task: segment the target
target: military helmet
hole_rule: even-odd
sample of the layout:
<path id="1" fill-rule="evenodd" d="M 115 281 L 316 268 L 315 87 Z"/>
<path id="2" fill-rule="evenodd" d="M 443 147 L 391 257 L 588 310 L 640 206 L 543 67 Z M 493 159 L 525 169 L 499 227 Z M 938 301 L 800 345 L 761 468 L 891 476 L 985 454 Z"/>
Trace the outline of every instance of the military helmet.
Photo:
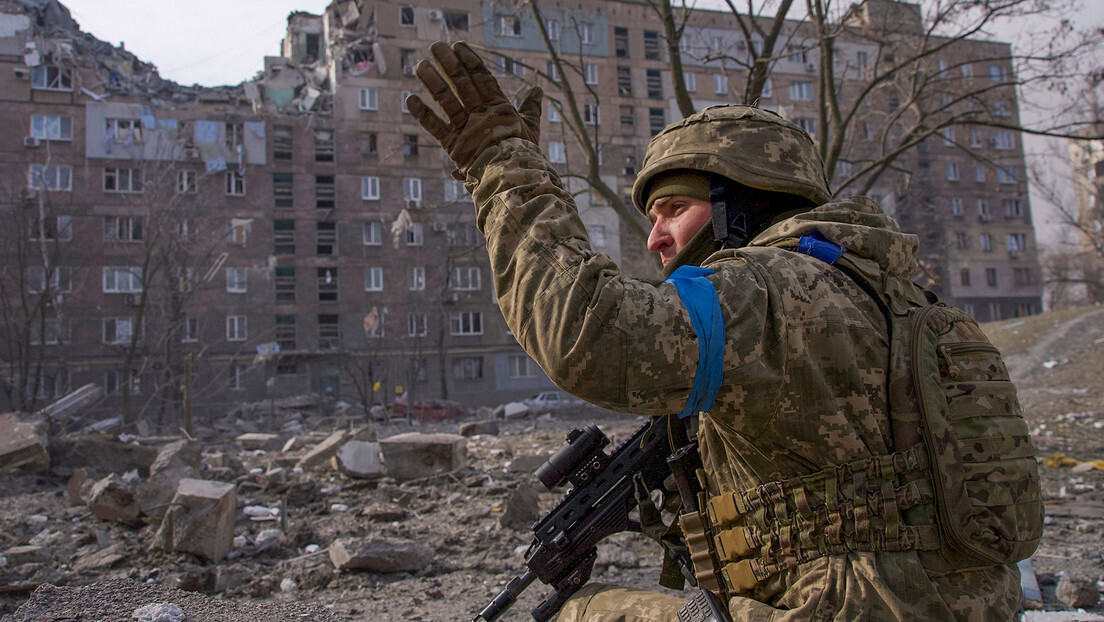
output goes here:
<path id="1" fill-rule="evenodd" d="M 706 109 L 668 126 L 651 140 L 640 173 L 633 184 L 632 199 L 637 209 L 646 214 L 648 185 L 659 175 L 672 170 L 686 169 L 718 175 L 755 189 L 792 194 L 806 198 L 818 205 L 831 201 L 831 195 L 823 169 L 823 162 L 807 132 L 773 112 L 745 105 L 717 105 Z"/>

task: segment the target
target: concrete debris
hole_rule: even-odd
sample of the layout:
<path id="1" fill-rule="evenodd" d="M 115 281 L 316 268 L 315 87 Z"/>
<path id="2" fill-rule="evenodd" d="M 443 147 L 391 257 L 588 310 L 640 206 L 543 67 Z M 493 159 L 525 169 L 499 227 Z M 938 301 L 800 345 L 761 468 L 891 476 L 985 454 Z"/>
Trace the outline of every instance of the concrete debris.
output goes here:
<path id="1" fill-rule="evenodd" d="M 84 468 L 91 478 L 100 478 L 111 473 L 123 473 L 133 470 L 144 476 L 148 475 L 151 466 L 156 459 L 159 452 L 157 448 L 153 447 L 127 443 L 97 435 L 79 436 L 55 437 L 50 441 L 49 450 L 53 473 L 66 477 L 70 475 L 78 468 Z"/>
<path id="2" fill-rule="evenodd" d="M 48 562 L 50 558 L 45 548 L 40 546 L 28 545 L 23 545 L 10 548 L 4 551 L 4 556 L 8 565 L 15 566 L 29 563 Z"/>
<path id="3" fill-rule="evenodd" d="M 455 471 L 467 465 L 467 448 L 466 439 L 458 435 L 448 434 L 439 434 L 408 433 L 385 438 L 379 442 L 387 474 L 400 481 L 407 481 Z"/>
<path id="4" fill-rule="evenodd" d="M 1080 609 L 1096 607 L 1100 600 L 1100 594 L 1094 582 L 1066 575 L 1060 578 L 1056 590 L 1056 598 L 1070 607 Z"/>
<path id="5" fill-rule="evenodd" d="M 234 525 L 236 509 L 236 489 L 234 485 L 194 479 L 183 479 L 176 490 L 176 494 L 150 549 L 189 552 L 213 561 L 221 560 L 231 550 L 234 534 Z"/>
<path id="6" fill-rule="evenodd" d="M 498 435 L 500 428 L 498 421 L 493 419 L 463 423 L 459 427 L 459 434 L 465 437 L 469 437 L 482 434 L 489 435 Z"/>
<path id="7" fill-rule="evenodd" d="M 531 528 L 534 522 L 540 517 L 542 510 L 538 491 L 534 487 L 523 483 L 513 490 L 505 502 L 499 522 L 502 527 L 523 531 Z"/>
<path id="8" fill-rule="evenodd" d="M 184 611 L 177 605 L 173 603 L 153 603 L 143 606 L 135 610 L 131 617 L 138 622 L 183 622 L 186 617 Z"/>
<path id="9" fill-rule="evenodd" d="M 199 478 L 199 470 L 189 466 L 162 469 L 148 478 L 135 483 L 134 488 L 139 510 L 142 515 L 158 519 L 163 518 L 171 503 L 181 480 L 188 478 Z"/>
<path id="10" fill-rule="evenodd" d="M 329 556 L 334 567 L 340 571 L 359 570 L 381 573 L 416 572 L 424 570 L 432 563 L 432 554 L 424 545 L 417 541 L 397 538 L 343 538 L 335 541 L 329 548 Z"/>
<path id="11" fill-rule="evenodd" d="M 111 474 L 96 482 L 91 489 L 87 503 L 89 508 L 94 515 L 103 520 L 127 523 L 133 523 L 137 520 L 140 509 L 132 486 L 117 474 Z"/>
<path id="12" fill-rule="evenodd" d="M 352 436 L 347 430 L 337 430 L 312 449 L 298 461 L 297 467 L 306 470 L 326 465 L 337 453 L 341 446 L 350 440 Z"/>
<path id="13" fill-rule="evenodd" d="M 335 457 L 339 468 L 342 472 L 353 477 L 362 478 L 370 478 L 379 477 L 382 472 L 380 457 L 380 447 L 378 442 L 352 440 L 341 446 Z"/>
<path id="14" fill-rule="evenodd" d="M 103 390 L 98 384 L 86 384 L 35 413 L 50 420 L 59 421 L 68 420 L 74 415 L 79 413 L 96 402 L 102 396 Z"/>
<path id="15" fill-rule="evenodd" d="M 179 440 L 165 445 L 159 450 L 157 458 L 149 467 L 150 474 L 155 475 L 162 471 L 173 469 L 191 469 L 199 471 L 202 457 L 201 453 L 202 447 L 198 442 L 186 440 Z"/>
<path id="16" fill-rule="evenodd" d="M 40 417 L 32 417 L 28 419 L 21 419 L 14 413 L 0 414 L 0 473 L 13 470 L 20 470 L 30 472 L 45 472 L 50 466 L 50 457 L 47 450 L 45 421 Z"/>
<path id="17" fill-rule="evenodd" d="M 118 564 L 127 558 L 123 544 L 116 544 L 106 548 L 79 555 L 73 565 L 74 571 L 83 573 L 110 568 Z"/>
<path id="18" fill-rule="evenodd" d="M 284 442 L 280 435 L 265 433 L 247 433 L 238 436 L 234 439 L 243 449 L 248 451 L 257 450 L 271 451 L 276 450 L 283 446 Z"/>

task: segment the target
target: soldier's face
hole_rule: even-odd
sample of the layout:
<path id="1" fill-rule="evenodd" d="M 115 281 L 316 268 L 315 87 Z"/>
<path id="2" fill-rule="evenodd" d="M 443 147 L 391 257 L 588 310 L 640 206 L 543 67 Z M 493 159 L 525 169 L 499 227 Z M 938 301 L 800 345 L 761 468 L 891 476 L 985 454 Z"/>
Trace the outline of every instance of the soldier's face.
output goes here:
<path id="1" fill-rule="evenodd" d="M 664 266 L 671 262 L 675 257 L 691 240 L 711 217 L 712 211 L 710 202 L 683 195 L 660 197 L 648 209 L 648 218 L 653 223 L 647 246 L 648 250 L 659 253 Z"/>

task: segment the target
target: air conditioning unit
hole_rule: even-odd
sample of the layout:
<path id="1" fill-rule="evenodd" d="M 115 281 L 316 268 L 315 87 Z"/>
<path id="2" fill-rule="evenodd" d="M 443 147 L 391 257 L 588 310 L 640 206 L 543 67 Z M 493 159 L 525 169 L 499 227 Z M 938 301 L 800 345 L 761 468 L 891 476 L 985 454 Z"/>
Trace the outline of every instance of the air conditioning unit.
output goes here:
<path id="1" fill-rule="evenodd" d="M 428 19 L 431 21 L 441 21 L 443 18 L 443 11 L 438 9 L 431 9 L 427 14 Z"/>
<path id="2" fill-rule="evenodd" d="M 409 199 L 407 202 L 407 209 L 421 209 L 421 199 Z"/>
<path id="3" fill-rule="evenodd" d="M 28 68 L 20 67 L 15 67 L 13 71 L 16 78 L 21 79 L 26 79 L 30 76 L 30 71 Z"/>
<path id="4" fill-rule="evenodd" d="M 442 232 L 446 231 L 447 227 L 446 223 L 442 222 L 434 222 L 432 226 L 434 232 Z"/>
<path id="5" fill-rule="evenodd" d="M 41 140 L 39 138 L 29 137 L 25 137 L 23 143 L 25 147 L 37 147 L 41 144 Z"/>

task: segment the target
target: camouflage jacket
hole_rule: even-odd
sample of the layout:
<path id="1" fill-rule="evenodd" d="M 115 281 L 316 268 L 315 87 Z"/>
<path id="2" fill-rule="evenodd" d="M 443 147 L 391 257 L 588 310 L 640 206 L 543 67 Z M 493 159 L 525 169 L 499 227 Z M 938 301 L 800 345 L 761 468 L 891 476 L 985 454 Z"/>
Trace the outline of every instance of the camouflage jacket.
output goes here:
<path id="1" fill-rule="evenodd" d="M 726 324 L 723 381 L 713 409 L 701 417 L 699 439 L 710 495 L 739 490 L 888 452 L 891 444 L 886 413 L 887 322 L 872 299 L 842 272 L 817 259 L 777 247 L 815 230 L 852 253 L 876 261 L 881 269 L 908 277 L 915 271 L 918 242 L 867 198 L 853 198 L 833 202 L 773 225 L 742 249 L 717 252 L 706 260 Z M 570 196 L 547 161 L 531 143 L 514 138 L 484 152 L 469 172 L 468 186 L 475 200 L 478 227 L 485 235 L 501 311 L 520 344 L 561 388 L 591 402 L 616 410 L 646 415 L 664 415 L 681 411 L 691 390 L 698 362 L 698 348 L 691 320 L 673 285 L 624 275 L 610 258 L 592 249 Z M 898 573 L 900 583 L 875 571 L 882 590 L 909 594 L 905 602 L 929 599 L 948 603 L 953 617 L 926 608 L 928 619 L 948 619 L 981 607 L 1006 618 L 1019 607 L 1018 572 L 1002 567 L 991 576 L 961 577 L 918 586 L 916 572 Z M 826 562 L 805 564 L 760 586 L 754 600 L 794 610 L 808 597 L 801 575 L 826 568 Z M 844 593 L 838 613 L 853 607 Z M 855 553 L 847 557 L 895 555 Z M 974 594 L 983 585 L 989 596 Z"/>

